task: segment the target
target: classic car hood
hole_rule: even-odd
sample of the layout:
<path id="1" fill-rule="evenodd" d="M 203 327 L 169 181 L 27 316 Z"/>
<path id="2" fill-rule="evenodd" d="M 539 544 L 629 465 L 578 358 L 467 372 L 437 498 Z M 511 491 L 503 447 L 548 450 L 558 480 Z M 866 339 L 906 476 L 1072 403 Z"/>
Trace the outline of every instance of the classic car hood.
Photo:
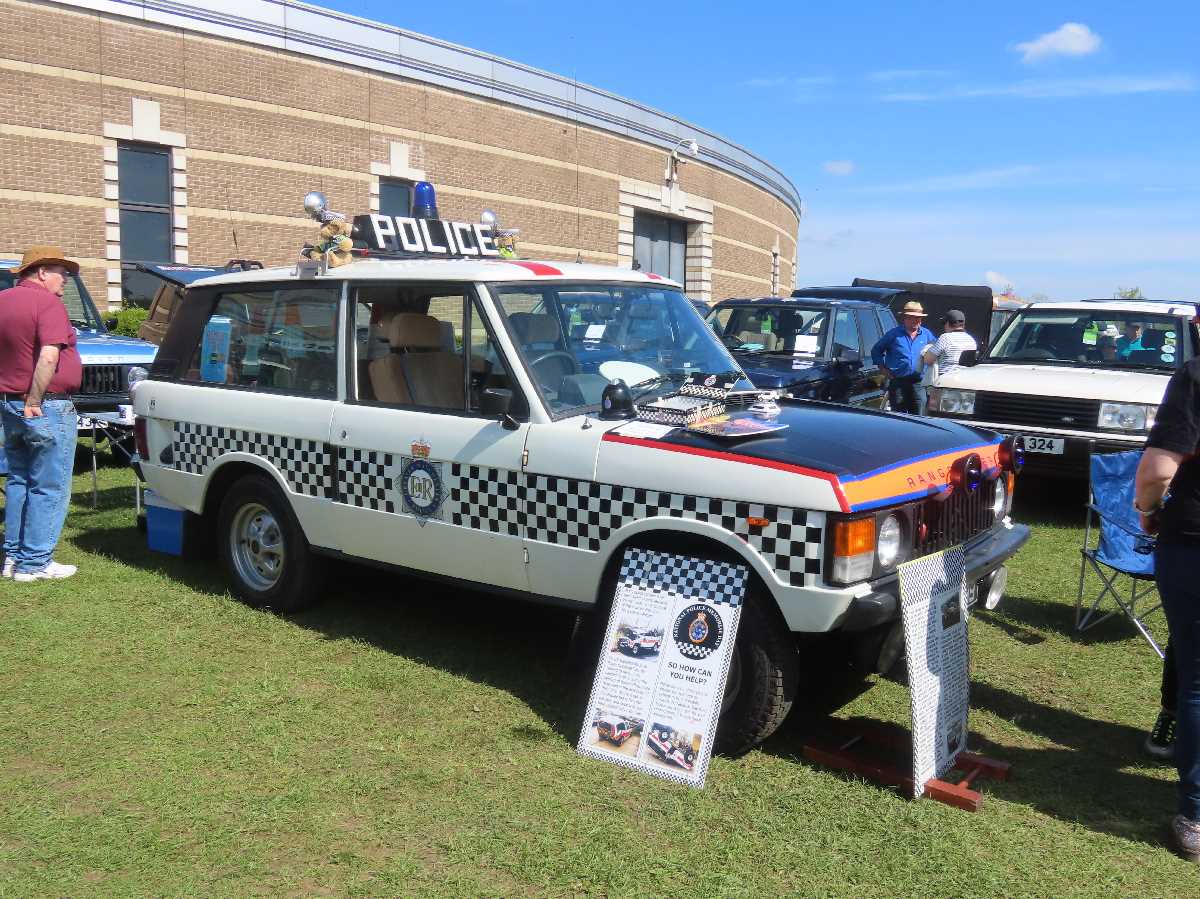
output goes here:
<path id="1" fill-rule="evenodd" d="M 1010 363 L 995 363 L 959 368 L 939 379 L 938 387 L 1036 395 L 1140 403 L 1160 403 L 1170 373 L 1110 368 L 1090 368 L 1047 365 L 1025 365 Z"/>
<path id="2" fill-rule="evenodd" d="M 93 331 L 78 331 L 77 348 L 84 364 L 116 364 L 147 363 L 153 360 L 158 348 L 149 342 L 136 338 Z"/>
<path id="3" fill-rule="evenodd" d="M 625 451 L 631 446 L 677 455 L 674 464 L 653 472 L 660 489 L 672 489 L 675 478 L 694 484 L 696 476 L 684 458 L 690 456 L 699 465 L 707 458 L 772 470 L 784 478 L 797 474 L 829 483 L 844 511 L 867 509 L 928 495 L 947 488 L 950 467 L 957 458 L 973 452 L 979 454 L 985 469 L 995 469 L 1000 435 L 947 420 L 909 416 L 822 402 L 781 400 L 777 422 L 788 426 L 785 430 L 762 436 L 731 440 L 716 438 L 678 428 L 658 436 L 648 436 L 645 427 L 616 427 L 605 434 L 597 465 L 600 471 L 634 461 Z M 717 495 L 745 497 L 744 484 L 730 484 Z M 786 503 L 781 494 L 763 497 L 764 501 Z M 723 476 L 713 469 L 712 477 L 719 481 Z M 736 479 L 735 468 L 726 470 Z"/>
<path id="4" fill-rule="evenodd" d="M 786 355 L 770 356 L 747 353 L 735 354 L 735 358 L 755 386 L 764 389 L 772 389 L 819 379 L 827 374 L 828 363 L 811 357 Z"/>

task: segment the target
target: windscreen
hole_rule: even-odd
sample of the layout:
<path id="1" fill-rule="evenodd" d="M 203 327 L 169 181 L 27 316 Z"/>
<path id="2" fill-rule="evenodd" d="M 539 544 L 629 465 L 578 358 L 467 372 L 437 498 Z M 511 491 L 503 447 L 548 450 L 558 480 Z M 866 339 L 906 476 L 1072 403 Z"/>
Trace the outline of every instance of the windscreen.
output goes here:
<path id="1" fill-rule="evenodd" d="M 829 309 L 806 307 L 756 304 L 745 306 L 732 306 L 715 309 L 708 317 L 709 324 L 728 348 L 740 356 L 744 354 L 819 355 L 824 347 L 829 318 Z"/>
<path id="2" fill-rule="evenodd" d="M 105 331 L 104 326 L 82 280 L 76 275 L 71 275 L 66 282 L 62 299 L 72 324 L 78 329 L 88 331 Z M 0 269 L 0 291 L 15 286 L 17 279 L 12 269 Z"/>
<path id="3" fill-rule="evenodd" d="M 1018 311 L 1004 329 L 989 354 L 989 361 L 1010 362 L 1031 362 L 1084 367 L 1147 367 L 1168 370 L 1176 368 L 1183 361 L 1186 321 L 1178 316 L 1128 311 L 1073 309 L 1031 309 Z"/>
<path id="4" fill-rule="evenodd" d="M 568 283 L 536 284 L 522 283 L 489 286 L 524 361 L 551 412 L 557 415 L 585 407 L 599 407 L 604 386 L 619 379 L 631 387 L 636 401 L 672 391 L 693 374 L 716 374 L 734 382 L 744 377 L 739 367 L 681 291 L 653 286 L 603 283 Z"/>

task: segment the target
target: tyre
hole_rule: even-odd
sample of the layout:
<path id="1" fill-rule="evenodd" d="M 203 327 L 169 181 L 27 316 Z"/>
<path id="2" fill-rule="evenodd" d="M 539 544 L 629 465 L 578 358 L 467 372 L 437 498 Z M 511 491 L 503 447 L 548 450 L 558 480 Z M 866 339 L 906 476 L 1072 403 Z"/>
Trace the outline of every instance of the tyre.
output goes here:
<path id="1" fill-rule="evenodd" d="M 234 483 L 224 497 L 218 513 L 217 540 L 220 557 L 229 578 L 233 593 L 248 605 L 284 613 L 295 612 L 314 604 L 320 594 L 323 578 L 308 543 L 285 498 L 273 482 L 260 475 L 247 475 Z"/>
<path id="2" fill-rule="evenodd" d="M 631 647 L 631 654 L 636 657 L 640 654 L 640 649 L 639 645 L 635 643 Z"/>
<path id="3" fill-rule="evenodd" d="M 715 751 L 728 756 L 741 755 L 759 744 L 773 733 L 785 719 L 795 698 L 799 677 L 799 660 L 794 641 L 781 618 L 763 594 L 751 587 L 748 591 L 742 612 L 716 737 Z"/>

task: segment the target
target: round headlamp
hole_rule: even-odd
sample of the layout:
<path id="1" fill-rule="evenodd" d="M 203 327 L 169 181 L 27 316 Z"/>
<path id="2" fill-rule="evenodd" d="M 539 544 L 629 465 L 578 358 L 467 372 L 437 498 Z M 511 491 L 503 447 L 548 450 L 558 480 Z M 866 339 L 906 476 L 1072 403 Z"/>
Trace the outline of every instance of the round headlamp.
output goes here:
<path id="1" fill-rule="evenodd" d="M 879 526 L 876 544 L 876 555 L 881 568 L 890 568 L 897 562 L 901 549 L 903 531 L 899 519 L 894 515 L 889 515 Z"/>
<path id="2" fill-rule="evenodd" d="M 1004 476 L 995 480 L 994 493 L 992 508 L 994 516 L 997 521 L 1001 520 L 1004 516 L 1007 502 L 1007 480 Z"/>
<path id="3" fill-rule="evenodd" d="M 132 394 L 139 383 L 147 379 L 149 375 L 147 369 L 141 366 L 132 366 L 127 373 L 127 389 Z"/>

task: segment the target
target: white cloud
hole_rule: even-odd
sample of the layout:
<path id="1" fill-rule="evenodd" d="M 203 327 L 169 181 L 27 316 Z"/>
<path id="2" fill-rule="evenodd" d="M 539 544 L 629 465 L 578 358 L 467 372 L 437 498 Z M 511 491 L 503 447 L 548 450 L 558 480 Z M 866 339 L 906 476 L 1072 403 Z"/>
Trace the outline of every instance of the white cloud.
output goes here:
<path id="1" fill-rule="evenodd" d="M 856 169 L 856 164 L 850 160 L 831 160 L 823 163 L 822 168 L 828 174 L 836 176 L 847 176 L 852 174 Z"/>
<path id="2" fill-rule="evenodd" d="M 932 193 L 990 189 L 1011 186 L 1029 181 L 1040 172 L 1039 166 L 1031 165 L 1012 166 L 930 177 L 902 182 L 864 186 L 858 189 L 863 193 L 880 194 L 897 193 Z"/>
<path id="3" fill-rule="evenodd" d="M 960 85 L 940 91 L 889 92 L 879 98 L 886 102 L 921 102 L 998 97 L 1011 97 L 1029 99 L 1071 99 L 1098 96 L 1114 96 L 1149 93 L 1194 92 L 1198 87 L 1193 75 L 1180 73 L 1154 76 L 1107 76 L 1072 79 L 1029 79 L 1005 85 L 979 86 Z"/>
<path id="4" fill-rule="evenodd" d="M 892 69 L 872 72 L 867 74 L 867 80 L 878 82 L 887 82 L 939 78 L 948 76 L 952 74 L 949 70 L 937 69 Z"/>
<path id="5" fill-rule="evenodd" d="M 1102 39 L 1085 24 L 1067 22 L 1054 31 L 1043 34 L 1031 41 L 1019 43 L 1013 48 L 1022 54 L 1022 62 L 1027 64 L 1058 56 L 1076 57 L 1089 55 L 1098 51 L 1102 43 Z"/>
<path id="6" fill-rule="evenodd" d="M 992 288 L 995 293 L 1003 293 L 1015 286 L 1012 279 L 998 272 L 989 270 L 985 274 L 985 282 Z"/>

